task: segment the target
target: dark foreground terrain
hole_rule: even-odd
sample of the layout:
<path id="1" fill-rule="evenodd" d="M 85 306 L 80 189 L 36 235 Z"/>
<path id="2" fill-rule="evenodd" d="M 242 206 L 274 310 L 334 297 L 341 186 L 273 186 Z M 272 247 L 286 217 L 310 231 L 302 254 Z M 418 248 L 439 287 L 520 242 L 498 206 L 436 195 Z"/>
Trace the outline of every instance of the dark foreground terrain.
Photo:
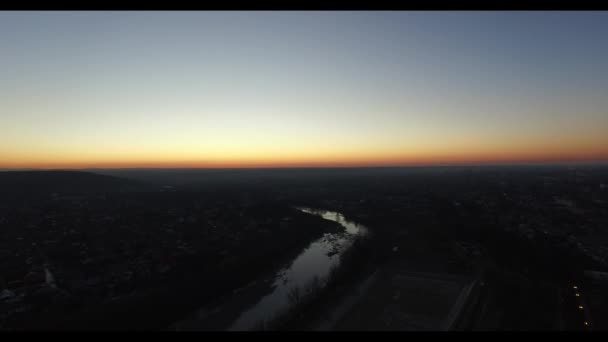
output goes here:
<path id="1" fill-rule="evenodd" d="M 370 236 L 358 242 L 342 256 L 340 267 L 333 271 L 325 286 L 318 286 L 307 296 L 298 296 L 290 312 L 258 328 L 263 329 L 372 330 L 572 330 L 607 329 L 608 287 L 608 166 L 464 167 L 337 169 L 184 170 L 90 170 L 86 172 L 0 172 L 0 288 L 0 329 L 170 329 L 173 325 L 209 303 L 227 300 L 240 288 L 272 272 L 325 233 L 341 229 L 335 222 L 294 209 L 295 205 L 336 211 L 370 229 Z"/>

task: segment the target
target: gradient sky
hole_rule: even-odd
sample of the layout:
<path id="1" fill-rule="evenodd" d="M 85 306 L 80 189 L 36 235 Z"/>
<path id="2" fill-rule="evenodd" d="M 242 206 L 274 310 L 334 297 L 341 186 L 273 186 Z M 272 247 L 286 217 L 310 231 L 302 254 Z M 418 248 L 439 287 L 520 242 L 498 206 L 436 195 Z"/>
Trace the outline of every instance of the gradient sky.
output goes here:
<path id="1" fill-rule="evenodd" d="M 608 12 L 76 12 L 1 12 L 0 17 L 0 167 L 213 167 L 380 165 L 523 161 L 608 160 Z"/>

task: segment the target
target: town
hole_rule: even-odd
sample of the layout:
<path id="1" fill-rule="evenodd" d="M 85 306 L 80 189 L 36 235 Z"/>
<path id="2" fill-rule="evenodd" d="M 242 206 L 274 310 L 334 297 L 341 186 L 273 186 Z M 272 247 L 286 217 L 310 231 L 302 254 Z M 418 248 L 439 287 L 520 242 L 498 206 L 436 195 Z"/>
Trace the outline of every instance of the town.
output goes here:
<path id="1" fill-rule="evenodd" d="M 465 287 L 469 294 L 457 319 L 451 316 L 449 325 L 442 320 L 454 299 L 449 299 L 432 313 L 437 320 L 419 319 L 421 330 L 448 326 L 452 329 L 479 330 L 510 329 L 570 330 L 605 329 L 608 298 L 605 288 L 608 265 L 608 210 L 608 168 L 601 166 L 524 166 L 290 170 L 205 172 L 186 171 L 191 174 L 187 182 L 177 173 L 146 171 L 96 171 L 88 182 L 104 179 L 104 187 L 62 190 L 60 185 L 20 193 L 19 180 L 6 185 L 0 204 L 0 327 L 5 330 L 45 329 L 167 329 L 210 301 L 229 294 L 279 267 L 315 239 L 340 227 L 334 222 L 296 210 L 299 205 L 342 213 L 348 219 L 366 225 L 372 235 L 359 250 L 358 267 L 350 267 L 334 280 L 342 290 L 352 288 L 378 270 L 381 280 L 401 273 L 409 293 L 415 283 L 430 292 L 430 279 L 439 279 L 459 294 Z M 312 302 L 296 318 L 284 320 L 276 329 L 311 329 L 330 308 Z M 374 320 L 352 315 L 352 310 L 336 321 L 335 329 L 349 329 Z M 377 309 L 370 299 L 360 301 L 370 318 Z M 384 285 L 371 285 L 368 295 L 381 291 Z M 413 322 L 400 322 L 403 328 L 416 328 Z M 9 171 L 0 173 L 0 178 L 16 177 Z M 381 329 L 382 323 L 375 322 L 368 329 Z M 386 329 L 399 328 L 394 321 Z M 31 177 L 47 177 L 44 172 Z M 26 176 L 23 184 L 33 184 Z"/>

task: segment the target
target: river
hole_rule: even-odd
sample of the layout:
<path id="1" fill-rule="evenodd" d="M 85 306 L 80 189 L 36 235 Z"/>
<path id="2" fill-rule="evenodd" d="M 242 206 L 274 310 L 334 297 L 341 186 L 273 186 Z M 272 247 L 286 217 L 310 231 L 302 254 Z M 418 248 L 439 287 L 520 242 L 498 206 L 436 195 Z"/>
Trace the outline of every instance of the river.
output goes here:
<path id="1" fill-rule="evenodd" d="M 349 248 L 357 236 L 367 234 L 368 230 L 364 226 L 348 220 L 341 214 L 337 212 L 307 208 L 297 207 L 300 211 L 339 223 L 345 230 L 335 233 L 326 233 L 318 239 L 312 242 L 296 257 L 276 273 L 272 279 L 266 281 L 272 281 L 270 293 L 264 295 L 247 308 L 237 310 L 236 314 L 226 318 L 229 323 L 222 329 L 239 331 L 256 329 L 262 321 L 268 321 L 285 313 L 293 304 L 294 289 L 299 289 L 300 293 L 314 282 L 323 287 L 332 268 L 339 266 L 341 254 Z M 232 303 L 225 303 L 214 308 L 205 308 L 200 311 L 196 320 L 203 320 L 207 317 L 227 315 L 221 311 L 231 311 L 224 307 L 230 307 L 244 301 L 243 298 L 252 297 L 254 285 L 237 291 L 228 301 Z M 196 329 L 196 324 L 191 323 L 181 327 L 177 324 L 176 329 Z"/>

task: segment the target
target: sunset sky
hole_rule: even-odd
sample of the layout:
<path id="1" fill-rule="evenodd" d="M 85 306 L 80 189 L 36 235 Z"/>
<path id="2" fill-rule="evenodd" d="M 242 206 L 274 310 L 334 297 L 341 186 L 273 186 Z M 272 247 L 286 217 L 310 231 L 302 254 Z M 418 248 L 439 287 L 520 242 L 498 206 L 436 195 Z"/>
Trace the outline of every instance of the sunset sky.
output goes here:
<path id="1" fill-rule="evenodd" d="M 514 162 L 533 161 L 608 160 L 608 12 L 159 12 L 1 12 L 0 17 L 0 168 L 169 167 L 344 166 Z"/>

